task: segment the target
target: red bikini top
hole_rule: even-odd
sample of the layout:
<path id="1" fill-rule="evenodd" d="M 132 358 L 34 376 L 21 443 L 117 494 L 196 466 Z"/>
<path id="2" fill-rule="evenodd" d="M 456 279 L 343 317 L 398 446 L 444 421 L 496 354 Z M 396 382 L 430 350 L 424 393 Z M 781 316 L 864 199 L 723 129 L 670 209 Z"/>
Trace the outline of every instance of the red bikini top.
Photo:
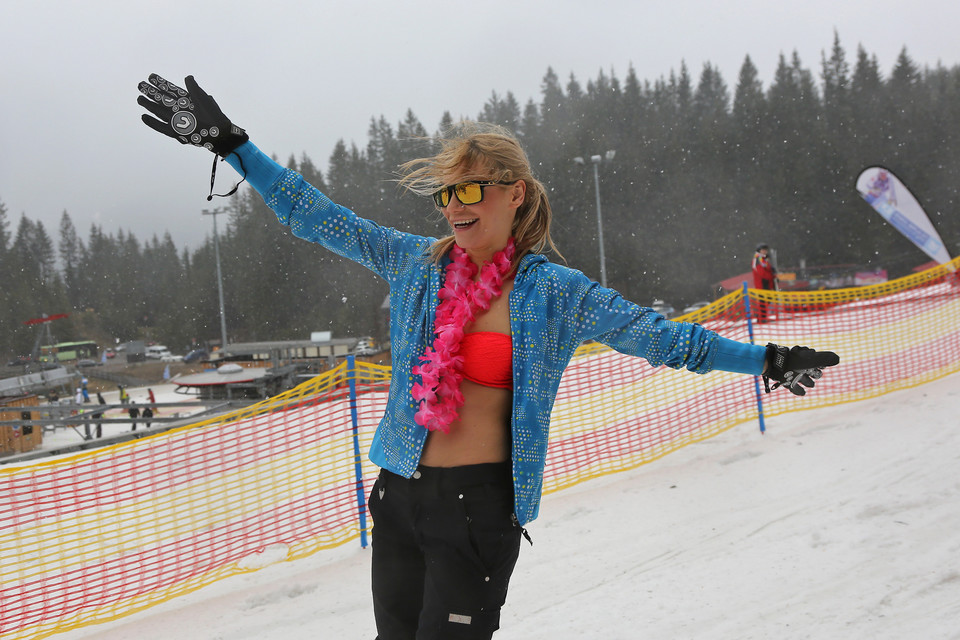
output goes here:
<path id="1" fill-rule="evenodd" d="M 462 373 L 464 378 L 478 384 L 489 387 L 509 389 L 513 389 L 512 364 L 512 345 L 511 336 L 494 332 L 473 332 L 465 334 L 461 342 L 459 354 L 463 357 Z"/>

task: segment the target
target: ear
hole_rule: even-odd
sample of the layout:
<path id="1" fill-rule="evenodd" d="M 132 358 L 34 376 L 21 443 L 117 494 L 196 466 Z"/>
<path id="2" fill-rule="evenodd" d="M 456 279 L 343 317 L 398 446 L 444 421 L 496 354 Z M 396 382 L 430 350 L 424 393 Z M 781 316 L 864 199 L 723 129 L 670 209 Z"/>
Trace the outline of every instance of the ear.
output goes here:
<path id="1" fill-rule="evenodd" d="M 510 203 L 511 207 L 518 208 L 523 204 L 525 198 L 526 186 L 525 181 L 521 179 L 514 183 L 512 186 Z"/>

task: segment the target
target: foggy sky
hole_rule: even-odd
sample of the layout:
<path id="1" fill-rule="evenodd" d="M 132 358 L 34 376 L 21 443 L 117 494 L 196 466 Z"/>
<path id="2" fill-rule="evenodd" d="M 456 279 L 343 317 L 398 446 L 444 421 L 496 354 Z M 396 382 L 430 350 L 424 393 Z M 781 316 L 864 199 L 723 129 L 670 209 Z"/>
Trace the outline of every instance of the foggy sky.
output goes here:
<path id="1" fill-rule="evenodd" d="M 735 4 L 690 0 L 650 3 L 633 0 L 536 2 L 492 0 L 482 3 L 429 0 L 352 3 L 232 0 L 151 2 L 96 0 L 87 3 L 41 0 L 6 0 L 0 14 L 0 201 L 6 205 L 12 234 L 22 214 L 42 222 L 56 243 L 61 212 L 68 211 L 84 242 L 94 222 L 113 235 L 121 228 L 146 241 L 169 230 L 178 248 L 195 248 L 212 230 L 211 220 L 199 212 L 225 202 L 206 203 L 212 155 L 160 136 L 141 124 L 136 85 L 153 71 L 175 82 L 192 73 L 235 123 L 245 128 L 260 148 L 285 160 L 305 153 L 323 169 L 338 138 L 365 148 L 370 118 L 383 116 L 395 127 L 410 108 L 431 134 L 445 112 L 474 119 L 492 94 L 513 93 L 522 107 L 530 98 L 539 103 L 542 77 L 551 66 L 565 85 L 572 72 L 583 87 L 602 70 L 623 81 L 631 64 L 641 81 L 667 77 L 685 61 L 695 85 L 706 61 L 718 67 L 732 97 L 743 58 L 749 54 L 768 89 L 781 52 L 789 59 L 794 49 L 819 82 L 821 56 L 831 50 L 835 29 L 853 70 L 858 44 L 877 56 L 883 76 L 889 74 L 902 47 L 920 67 L 960 64 L 960 5 L 954 0 L 844 2 L 813 0 L 803 3 L 744 0 Z M 217 183 L 220 193 L 230 187 L 236 175 L 224 164 Z M 570 155 L 599 153 L 585 148 Z"/>

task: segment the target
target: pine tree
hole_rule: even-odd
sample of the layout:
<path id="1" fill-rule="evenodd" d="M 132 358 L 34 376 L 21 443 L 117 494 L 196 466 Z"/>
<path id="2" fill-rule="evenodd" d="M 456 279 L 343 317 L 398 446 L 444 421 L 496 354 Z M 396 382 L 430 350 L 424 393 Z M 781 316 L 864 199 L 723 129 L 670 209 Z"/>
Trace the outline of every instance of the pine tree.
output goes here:
<path id="1" fill-rule="evenodd" d="M 64 211 L 61 217 L 60 230 L 59 253 L 64 284 L 68 299 L 72 308 L 78 310 L 83 309 L 89 306 L 88 291 L 89 286 L 85 279 L 85 273 L 82 268 L 86 260 L 85 249 L 82 241 L 79 237 L 68 213 Z"/>
<path id="2" fill-rule="evenodd" d="M 768 115 L 768 108 L 762 83 L 759 78 L 757 69 L 748 54 L 741 65 L 734 97 L 731 119 L 731 136 L 734 191 L 732 214 L 745 218 L 749 227 L 757 227 L 757 219 L 766 215 L 768 192 L 764 175 L 765 159 L 767 155 L 766 138 L 763 133 L 767 126 L 765 120 Z M 745 247 L 739 251 L 731 247 L 727 248 L 736 255 L 752 251 L 745 248 L 756 243 L 752 239 L 740 238 Z"/>
<path id="3" fill-rule="evenodd" d="M 4 285 L 11 289 L 18 317 L 12 327 L 11 343 L 16 352 L 22 354 L 31 353 L 33 337 L 23 322 L 46 314 L 66 313 L 70 310 L 59 275 L 55 268 L 55 253 L 52 242 L 42 223 L 29 221 L 26 215 L 22 215 L 10 249 L 13 278 Z M 58 329 L 60 340 L 73 339 L 73 331 L 69 323 L 61 323 Z"/>
<path id="4" fill-rule="evenodd" d="M 4 354 L 13 354 L 14 350 L 13 338 L 18 322 L 18 314 L 17 307 L 19 300 L 13 286 L 15 276 L 13 268 L 13 261 L 10 249 L 10 241 L 9 224 L 6 205 L 0 199 L 0 282 L 8 283 L 0 287 L 0 357 Z"/>

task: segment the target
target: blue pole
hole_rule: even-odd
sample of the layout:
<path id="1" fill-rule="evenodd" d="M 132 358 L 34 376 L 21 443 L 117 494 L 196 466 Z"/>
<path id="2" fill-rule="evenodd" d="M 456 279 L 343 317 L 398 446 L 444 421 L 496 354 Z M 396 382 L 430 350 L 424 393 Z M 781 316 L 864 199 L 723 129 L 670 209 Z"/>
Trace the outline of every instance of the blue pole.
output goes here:
<path id="1" fill-rule="evenodd" d="M 742 289 L 743 293 L 746 318 L 750 343 L 755 344 L 749 295 L 748 294 L 748 282 L 744 280 Z M 758 411 L 759 425 L 761 434 L 765 434 L 765 422 L 759 376 L 754 376 L 754 382 Z"/>
<path id="2" fill-rule="evenodd" d="M 356 379 L 355 359 L 354 355 L 347 355 L 347 361 L 350 405 L 355 463 L 355 478 L 357 495 L 360 535 L 362 549 L 367 547 L 365 491 L 363 483 L 360 447 L 359 442 L 359 426 L 357 406 Z"/>

